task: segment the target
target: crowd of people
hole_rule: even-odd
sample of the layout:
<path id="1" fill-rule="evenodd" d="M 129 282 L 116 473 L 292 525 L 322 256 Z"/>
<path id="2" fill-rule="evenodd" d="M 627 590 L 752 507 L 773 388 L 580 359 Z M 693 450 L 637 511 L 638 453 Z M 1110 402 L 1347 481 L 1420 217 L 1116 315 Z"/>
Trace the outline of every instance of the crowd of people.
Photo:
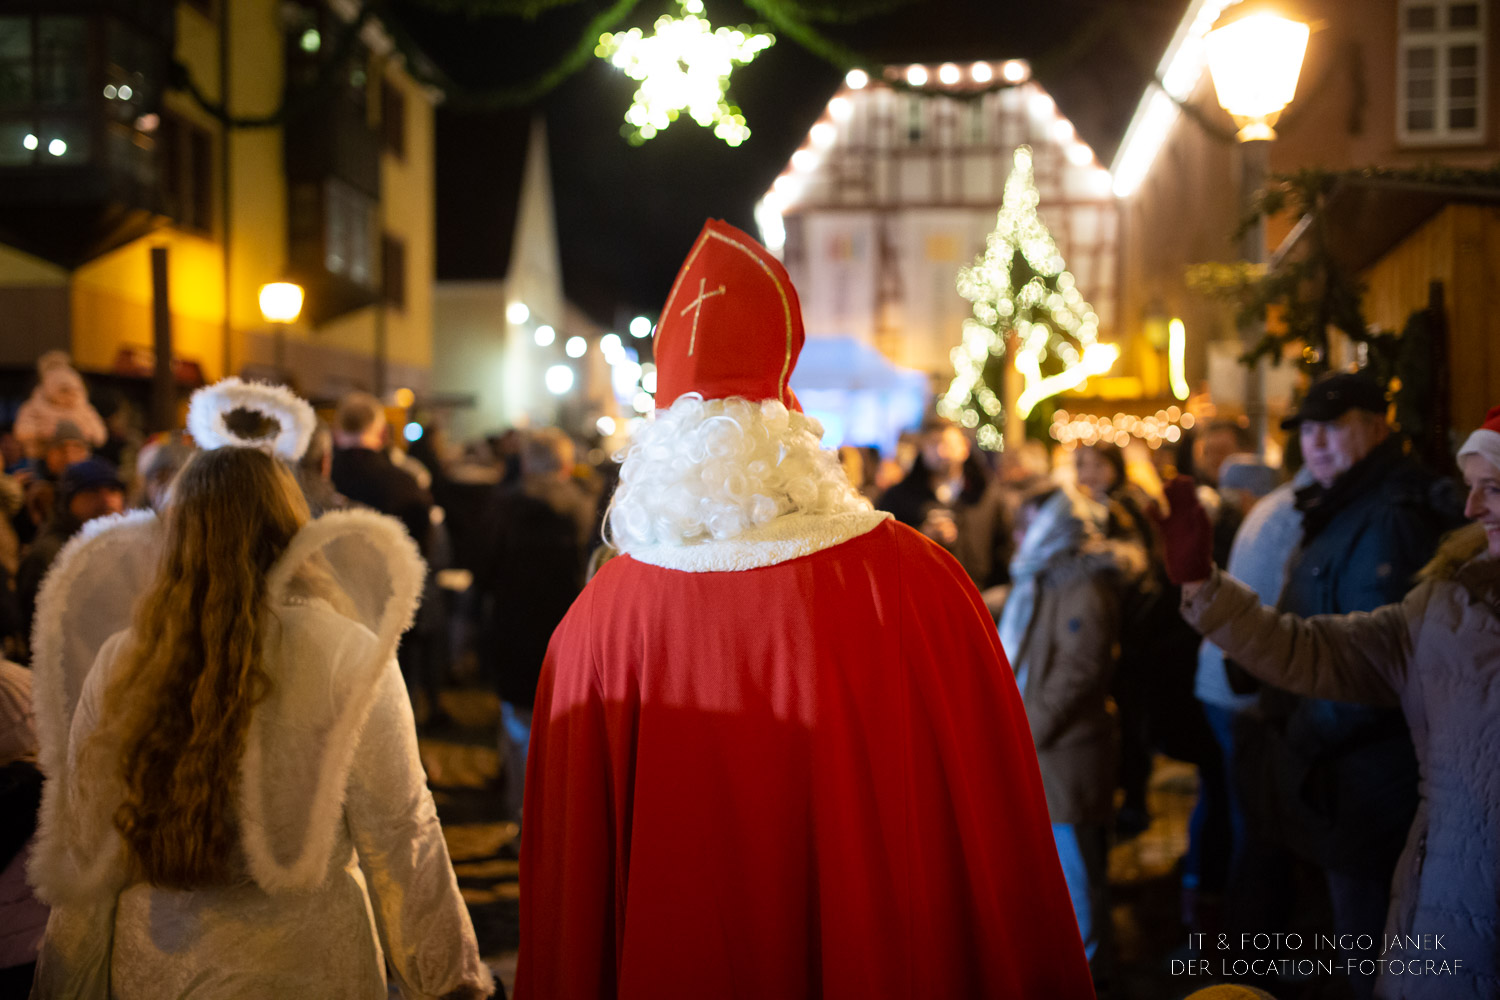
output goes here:
<path id="1" fill-rule="evenodd" d="M 903 437 L 893 456 L 825 451 L 786 383 L 803 334 L 780 315 L 795 294 L 777 263 L 737 230 L 711 222 L 682 272 L 738 289 L 738 314 L 713 328 L 658 329 L 659 412 L 617 461 L 580 462 L 582 445 L 557 428 L 518 430 L 456 449 L 435 426 L 401 450 L 379 398 L 349 392 L 325 421 L 287 390 L 228 382 L 195 395 L 186 429 L 119 446 L 65 356 L 42 358 L 36 392 L 0 436 L 0 641 L 0 995 L 69 996 L 378 996 L 388 977 L 408 996 L 483 997 L 496 987 L 478 952 L 416 752 L 416 724 L 444 726 L 443 690 L 462 679 L 498 693 L 501 811 L 523 825 L 520 996 L 912 995 L 1107 996 L 1116 975 L 1107 855 L 1151 823 L 1147 786 L 1158 754 L 1196 767 L 1199 791 L 1180 868 L 1182 923 L 1200 941 L 1227 940 L 1226 959 L 1257 933 L 1298 929 L 1338 942 L 1338 973 L 1254 981 L 1279 997 L 1490 997 L 1500 994 L 1500 800 L 1489 767 L 1500 637 L 1500 408 L 1458 450 L 1461 481 L 1416 463 L 1388 419 L 1384 388 L 1363 372 L 1317 379 L 1287 420 L 1289 468 L 1268 467 L 1241 423 L 1205 420 L 1174 449 L 1104 442 L 1051 452 L 1035 442 L 989 459 L 960 426 L 934 418 Z M 1438 933 L 1463 970 L 1445 978 L 1394 973 L 1390 944 Z"/>

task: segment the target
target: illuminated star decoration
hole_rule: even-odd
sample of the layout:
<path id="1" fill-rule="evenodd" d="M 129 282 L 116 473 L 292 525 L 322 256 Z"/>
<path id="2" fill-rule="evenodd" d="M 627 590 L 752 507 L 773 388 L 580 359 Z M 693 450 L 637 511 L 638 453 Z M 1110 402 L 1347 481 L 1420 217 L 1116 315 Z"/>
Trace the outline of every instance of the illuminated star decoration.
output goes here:
<path id="1" fill-rule="evenodd" d="M 1007 180 L 995 230 L 988 237 L 985 252 L 958 274 L 958 292 L 973 303 L 973 315 L 963 323 L 962 343 L 951 352 L 956 374 L 936 406 L 940 414 L 976 431 L 979 446 L 993 451 L 1003 448 L 1004 420 L 1002 401 L 996 390 L 1003 386 L 1003 361 L 1007 336 L 1013 331 L 1018 339 L 1014 364 L 1026 382 L 1014 405 L 1019 416 L 1026 417 L 1039 401 L 1082 384 L 1090 376 L 1106 373 L 1120 354 L 1117 346 L 1097 343 L 1098 317 L 1078 290 L 1052 236 L 1036 211 L 1040 199 L 1034 182 L 1031 148 L 1023 145 L 1015 151 L 1015 166 Z"/>
<path id="2" fill-rule="evenodd" d="M 684 16 L 663 15 L 654 22 L 654 34 L 646 37 L 640 29 L 602 34 L 594 53 L 641 83 L 626 114 L 622 131 L 633 145 L 640 145 L 668 127 L 684 111 L 701 127 L 713 127 L 714 134 L 734 148 L 751 135 L 742 112 L 728 101 L 727 91 L 731 70 L 737 65 L 745 65 L 774 43 L 774 35 L 753 32 L 748 27 L 714 29 L 703 15 L 703 0 L 677 0 Z"/>

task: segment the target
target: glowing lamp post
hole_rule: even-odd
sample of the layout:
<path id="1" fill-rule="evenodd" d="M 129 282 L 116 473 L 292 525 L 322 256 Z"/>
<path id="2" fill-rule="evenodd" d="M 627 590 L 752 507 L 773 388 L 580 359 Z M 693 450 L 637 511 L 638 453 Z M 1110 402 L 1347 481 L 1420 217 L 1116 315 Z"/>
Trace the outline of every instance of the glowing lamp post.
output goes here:
<path id="1" fill-rule="evenodd" d="M 1205 38 L 1207 60 L 1219 103 L 1236 120 L 1240 142 L 1275 139 L 1274 125 L 1281 112 L 1293 99 L 1310 31 L 1309 26 L 1281 16 L 1263 4 L 1247 0 L 1228 9 Z"/>
<path id="2" fill-rule="evenodd" d="M 259 303 L 263 319 L 274 328 L 274 363 L 278 374 L 285 376 L 286 370 L 284 360 L 286 327 L 297 321 L 303 306 L 304 292 L 301 286 L 288 282 L 273 282 L 261 286 L 259 293 Z"/>
<path id="3" fill-rule="evenodd" d="M 1242 214 L 1253 213 L 1255 196 L 1263 188 L 1268 168 L 1268 146 L 1276 136 L 1273 126 L 1294 95 L 1310 31 L 1309 26 L 1281 15 L 1274 4 L 1265 0 L 1244 0 L 1227 8 L 1205 38 L 1207 61 L 1219 103 L 1237 124 L 1241 165 L 1240 194 Z M 1267 428 L 1261 364 L 1247 367 L 1244 406 L 1259 451 L 1263 453 Z M 1244 235 L 1240 256 L 1249 263 L 1263 265 L 1267 262 L 1264 220 L 1256 213 L 1256 222 Z M 1243 324 L 1240 339 L 1248 351 L 1259 341 L 1263 332 L 1260 323 Z"/>

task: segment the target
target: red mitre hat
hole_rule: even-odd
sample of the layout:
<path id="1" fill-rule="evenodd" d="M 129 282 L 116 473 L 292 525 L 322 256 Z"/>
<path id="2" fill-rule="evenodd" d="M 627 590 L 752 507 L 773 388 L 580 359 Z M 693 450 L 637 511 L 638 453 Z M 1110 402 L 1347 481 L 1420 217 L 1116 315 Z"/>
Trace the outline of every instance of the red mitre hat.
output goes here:
<path id="1" fill-rule="evenodd" d="M 795 411 L 801 409 L 787 383 L 805 340 L 799 301 L 785 268 L 761 245 L 744 232 L 719 220 L 708 220 L 675 279 L 657 327 L 654 346 L 657 369 L 657 408 L 667 408 L 684 393 L 697 392 L 706 400 L 737 396 L 753 401 L 776 399 Z"/>

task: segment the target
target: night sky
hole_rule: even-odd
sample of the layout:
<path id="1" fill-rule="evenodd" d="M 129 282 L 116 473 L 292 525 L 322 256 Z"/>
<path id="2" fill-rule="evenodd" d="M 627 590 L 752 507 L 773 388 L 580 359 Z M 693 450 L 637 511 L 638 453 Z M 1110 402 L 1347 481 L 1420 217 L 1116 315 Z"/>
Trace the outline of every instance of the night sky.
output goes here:
<path id="1" fill-rule="evenodd" d="M 529 119 L 537 111 L 546 116 L 565 292 L 601 324 L 614 327 L 638 311 L 654 315 L 705 217 L 720 217 L 753 233 L 753 205 L 779 173 L 842 81 L 843 72 L 778 32 L 777 43 L 733 76 L 730 94 L 747 118 L 753 136 L 733 149 L 684 117 L 642 147 L 632 147 L 619 132 L 637 83 L 592 56 L 587 66 L 531 107 L 494 110 L 475 106 L 469 93 L 455 92 L 439 111 L 437 147 L 438 271 L 439 279 L 491 279 L 505 275 Z M 1141 93 L 1185 7 L 1186 0 L 911 0 L 890 12 L 848 24 L 818 26 L 826 36 L 881 63 L 1030 59 L 1035 74 L 1107 166 Z M 435 63 L 472 94 L 533 79 L 560 59 L 606 2 L 578 0 L 532 19 L 441 13 L 433 0 L 409 0 L 396 5 L 403 24 Z M 715 26 L 763 23 L 737 0 L 706 0 L 707 15 Z M 621 27 L 648 26 L 662 13 L 678 13 L 675 0 L 642 0 Z"/>

